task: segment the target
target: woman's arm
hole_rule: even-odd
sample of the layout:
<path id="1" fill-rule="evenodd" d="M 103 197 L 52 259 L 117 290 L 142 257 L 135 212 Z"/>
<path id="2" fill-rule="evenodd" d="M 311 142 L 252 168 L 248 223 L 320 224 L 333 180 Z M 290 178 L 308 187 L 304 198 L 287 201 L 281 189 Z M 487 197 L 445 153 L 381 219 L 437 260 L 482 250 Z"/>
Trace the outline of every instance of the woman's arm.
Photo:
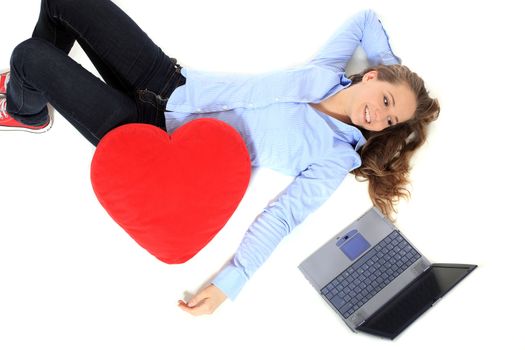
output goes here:
<path id="1" fill-rule="evenodd" d="M 234 300 L 248 280 L 267 259 L 286 235 L 324 202 L 339 185 L 348 173 L 348 168 L 340 167 L 340 162 L 325 161 L 317 164 L 313 164 L 299 175 L 295 179 L 278 199 L 269 205 L 250 227 L 244 237 L 237 251 L 228 265 L 220 271 L 211 284 L 193 296 L 187 304 L 179 300 L 179 308 L 195 316 L 209 314 L 216 310 L 227 298 Z"/>
<path id="2" fill-rule="evenodd" d="M 344 71 L 348 62 L 358 46 L 362 46 L 367 55 L 370 65 L 385 64 L 393 64 L 400 63 L 400 59 L 395 56 L 392 51 L 389 42 L 389 38 L 377 16 L 372 10 L 364 10 L 356 14 L 346 21 L 343 25 L 331 38 L 312 60 L 311 63 L 330 67 L 336 71 Z"/>
<path id="3" fill-rule="evenodd" d="M 230 299 L 234 300 L 249 279 L 268 258 L 282 240 L 286 236 L 310 214 L 318 208 L 331 195 L 344 179 L 353 163 L 346 167 L 342 167 L 341 163 L 327 160 L 320 163 L 313 164 L 299 175 L 274 202 L 269 204 L 249 228 L 242 241 L 237 251 L 230 262 L 213 280 L 213 284 L 223 291 Z"/>
<path id="4" fill-rule="evenodd" d="M 197 293 L 187 305 L 183 302 L 178 303 L 182 309 L 194 315 L 199 315 L 211 313 L 227 298 L 234 300 L 248 280 L 272 253 L 285 236 L 289 233 L 311 213 L 319 207 L 335 190 L 348 174 L 349 170 L 360 166 L 360 157 L 346 144 L 335 150 L 332 155 L 327 155 L 326 159 L 312 164 L 298 176 L 294 180 L 279 197 L 266 208 L 250 227 L 229 264 L 219 272 L 210 285 Z"/>
<path id="5" fill-rule="evenodd" d="M 361 164 L 360 157 L 349 143 L 334 140 L 334 147 L 324 159 L 314 162 L 298 175 L 294 180 L 277 199 L 269 204 L 248 229 L 232 259 L 217 275 L 210 284 L 198 292 L 187 302 L 179 300 L 179 308 L 195 316 L 213 313 L 227 298 L 234 300 L 248 281 L 270 256 L 283 239 L 310 214 L 323 204 L 339 186 L 352 169 L 358 168 Z"/>

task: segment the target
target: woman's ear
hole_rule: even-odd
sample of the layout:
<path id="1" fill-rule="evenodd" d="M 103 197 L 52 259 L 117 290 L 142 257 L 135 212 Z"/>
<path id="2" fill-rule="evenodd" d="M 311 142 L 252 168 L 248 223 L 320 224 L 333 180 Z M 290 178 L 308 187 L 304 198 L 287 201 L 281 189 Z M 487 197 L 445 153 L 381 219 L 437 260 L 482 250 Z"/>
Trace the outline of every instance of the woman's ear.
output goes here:
<path id="1" fill-rule="evenodd" d="M 377 70 L 372 70 L 363 75 L 363 77 L 362 81 L 366 81 L 376 79 L 378 74 Z"/>

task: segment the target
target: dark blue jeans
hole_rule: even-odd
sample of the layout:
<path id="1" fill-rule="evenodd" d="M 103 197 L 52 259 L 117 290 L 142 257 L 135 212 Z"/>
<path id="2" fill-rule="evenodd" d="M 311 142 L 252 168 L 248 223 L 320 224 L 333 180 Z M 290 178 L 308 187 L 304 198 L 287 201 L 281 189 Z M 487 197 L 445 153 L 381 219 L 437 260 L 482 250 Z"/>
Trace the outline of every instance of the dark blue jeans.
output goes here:
<path id="1" fill-rule="evenodd" d="M 129 123 L 149 123 L 165 129 L 164 111 L 167 99 L 175 88 L 185 83 L 185 79 L 180 73 L 180 67 L 171 59 L 119 8 L 109 0 L 42 0 L 40 15 L 31 39 L 23 42 L 14 49 L 11 59 L 11 76 L 7 91 L 7 111 L 20 122 L 31 125 L 39 125 L 48 119 L 48 102 L 95 146 L 105 134 L 117 126 Z M 67 56 L 76 39 L 102 77 L 104 82 Z"/>

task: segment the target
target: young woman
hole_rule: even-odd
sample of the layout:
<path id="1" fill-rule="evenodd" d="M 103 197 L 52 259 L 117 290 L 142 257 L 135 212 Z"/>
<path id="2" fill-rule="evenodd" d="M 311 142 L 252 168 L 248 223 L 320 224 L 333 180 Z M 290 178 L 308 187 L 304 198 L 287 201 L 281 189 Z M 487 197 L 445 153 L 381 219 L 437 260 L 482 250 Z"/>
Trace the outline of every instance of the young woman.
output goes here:
<path id="1" fill-rule="evenodd" d="M 373 203 L 387 215 L 391 215 L 396 201 L 405 195 L 411 154 L 426 140 L 428 124 L 437 118 L 440 109 L 437 100 L 430 98 L 421 79 L 398 61 L 392 52 L 382 25 L 372 11 L 363 11 L 350 18 L 313 59 L 303 66 L 267 74 L 252 76 L 233 76 L 205 73 L 183 68 L 163 53 L 131 19 L 109 0 L 74 1 L 70 0 L 42 0 L 41 12 L 32 38 L 18 45 L 12 55 L 10 71 L 0 75 L 0 130 L 46 131 L 52 123 L 47 107 L 48 102 L 94 145 L 112 128 L 131 122 L 150 123 L 170 132 L 193 119 L 208 117 L 223 120 L 240 132 L 248 148 L 253 166 L 264 166 L 295 176 L 295 180 L 252 224 L 230 263 L 220 271 L 211 284 L 199 292 L 187 303 L 180 301 L 178 306 L 194 315 L 211 313 L 228 297 L 233 300 L 247 281 L 286 235 L 327 199 L 350 172 L 369 182 L 369 192 Z M 359 44 L 363 47 L 372 66 L 361 74 L 345 77 L 345 66 Z M 67 55 L 76 39 L 105 81 L 100 80 L 71 59 Z"/>

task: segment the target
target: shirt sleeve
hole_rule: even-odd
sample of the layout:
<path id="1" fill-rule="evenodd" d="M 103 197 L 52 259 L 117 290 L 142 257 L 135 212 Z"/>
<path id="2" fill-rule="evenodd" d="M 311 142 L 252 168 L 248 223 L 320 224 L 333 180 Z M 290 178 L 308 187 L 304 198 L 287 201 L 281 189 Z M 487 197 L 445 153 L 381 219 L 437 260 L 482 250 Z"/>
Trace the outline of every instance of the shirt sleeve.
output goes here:
<path id="1" fill-rule="evenodd" d="M 360 158 L 355 152 L 347 152 L 349 162 L 348 166 L 341 166 L 341 159 L 335 160 L 325 160 L 321 162 L 312 164 L 295 179 L 279 197 L 278 199 L 268 205 L 263 212 L 253 223 L 245 235 L 237 251 L 228 265 L 219 272 L 212 282 L 216 286 L 224 292 L 231 300 L 235 299 L 244 285 L 259 267 L 264 263 L 284 237 L 288 234 L 311 213 L 319 207 L 335 190 L 347 175 L 350 169 L 360 165 Z"/>
<path id="2" fill-rule="evenodd" d="M 394 55 L 389 43 L 389 38 L 380 21 L 374 11 L 370 10 L 364 10 L 356 14 L 346 21 L 343 25 L 331 38 L 312 60 L 312 63 L 327 66 L 338 72 L 344 71 L 348 62 L 358 46 L 362 46 L 367 55 L 368 60 L 371 65 L 401 63 L 400 59 Z"/>

